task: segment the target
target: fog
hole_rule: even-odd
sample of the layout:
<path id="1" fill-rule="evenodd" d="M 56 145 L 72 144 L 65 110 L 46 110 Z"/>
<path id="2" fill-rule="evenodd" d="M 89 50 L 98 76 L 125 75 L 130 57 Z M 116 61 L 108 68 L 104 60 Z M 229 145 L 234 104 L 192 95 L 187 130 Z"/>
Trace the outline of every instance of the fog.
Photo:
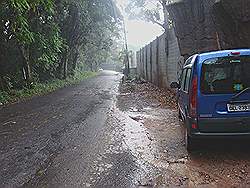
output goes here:
<path id="1" fill-rule="evenodd" d="M 117 0 L 117 3 L 121 10 L 124 17 L 127 33 L 128 43 L 130 48 L 134 48 L 131 50 L 138 49 L 143 46 L 155 39 L 156 37 L 161 35 L 163 33 L 163 29 L 159 26 L 155 24 L 148 22 L 140 20 L 134 20 L 128 19 L 128 16 L 124 10 L 124 8 L 126 5 L 128 1 L 129 0 Z"/>

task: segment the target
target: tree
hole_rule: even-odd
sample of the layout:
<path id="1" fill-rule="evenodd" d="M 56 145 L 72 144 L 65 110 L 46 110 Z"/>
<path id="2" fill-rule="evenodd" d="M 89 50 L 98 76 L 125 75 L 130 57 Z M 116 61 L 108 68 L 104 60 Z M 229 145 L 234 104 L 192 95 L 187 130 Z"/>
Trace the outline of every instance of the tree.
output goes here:
<path id="1" fill-rule="evenodd" d="M 98 52 L 103 50 L 108 50 L 108 48 L 104 48 L 102 47 L 104 39 L 108 41 L 115 39 L 111 36 L 115 34 L 115 29 L 119 20 L 114 13 L 114 5 L 111 1 L 107 1 L 90 0 L 86 1 L 64 1 L 64 4 L 67 4 L 69 12 L 63 16 L 67 18 L 62 22 L 61 27 L 62 32 L 65 39 L 67 41 L 68 47 L 63 53 L 62 63 L 63 77 L 66 78 L 68 72 L 73 75 L 75 68 L 76 70 L 78 60 L 80 53 L 82 53 L 90 57 L 86 58 L 93 60 L 93 57 L 99 56 Z M 108 39 L 102 36 L 110 31 L 112 34 L 108 35 Z M 96 47 L 97 52 L 90 53 L 89 51 L 93 51 Z M 63 9 L 61 12 L 64 13 Z"/>
<path id="2" fill-rule="evenodd" d="M 168 31 L 169 27 L 169 16 L 167 8 L 169 8 L 167 6 L 168 4 L 173 2 L 173 0 L 130 0 L 127 6 L 126 11 L 128 12 L 131 19 L 140 19 L 144 20 L 149 21 L 160 26 L 166 31 Z"/>
<path id="3" fill-rule="evenodd" d="M 39 67 L 39 64 L 48 69 L 50 65 L 56 62 L 63 43 L 60 36 L 59 29 L 53 18 L 54 14 L 54 4 L 52 0 L 39 0 L 35 1 L 29 0 L 13 0 L 9 1 L 3 1 L 1 4 L 1 24 L 4 28 L 1 32 L 1 44 L 7 45 L 10 51 L 16 50 L 16 55 L 19 59 L 19 65 L 22 71 L 23 77 L 27 85 L 32 84 L 34 73 L 32 68 Z M 12 60 L 7 55 L 5 61 Z M 4 53 L 8 53 L 3 49 L 2 49 Z"/>
<path id="4" fill-rule="evenodd" d="M 119 36 L 118 34 L 120 18 L 119 12 L 112 0 L 35 0 L 4 0 L 0 2 L 0 40 L 1 44 L 0 49 L 0 90 L 8 90 L 12 88 L 30 87 L 33 82 L 46 82 L 52 79 L 57 78 L 64 79 L 70 76 L 74 76 L 75 73 L 81 65 L 94 64 L 98 65 L 100 61 L 104 61 L 110 54 L 111 46 Z"/>

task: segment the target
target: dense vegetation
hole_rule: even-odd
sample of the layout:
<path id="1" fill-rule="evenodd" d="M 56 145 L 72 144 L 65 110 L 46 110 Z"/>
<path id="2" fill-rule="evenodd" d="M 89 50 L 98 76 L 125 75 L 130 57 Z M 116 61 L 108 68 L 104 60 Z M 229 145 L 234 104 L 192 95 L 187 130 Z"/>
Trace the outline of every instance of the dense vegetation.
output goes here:
<path id="1" fill-rule="evenodd" d="M 97 69 L 99 63 L 104 61 L 118 50 L 115 41 L 119 34 L 120 22 L 120 14 L 112 0 L 15 0 L 4 0 L 0 2 L 0 97 L 3 92 L 7 93 L 15 89 L 32 89 L 36 83 L 46 83 L 56 79 L 66 79 L 75 75 L 78 71 L 89 70 L 93 71 Z"/>

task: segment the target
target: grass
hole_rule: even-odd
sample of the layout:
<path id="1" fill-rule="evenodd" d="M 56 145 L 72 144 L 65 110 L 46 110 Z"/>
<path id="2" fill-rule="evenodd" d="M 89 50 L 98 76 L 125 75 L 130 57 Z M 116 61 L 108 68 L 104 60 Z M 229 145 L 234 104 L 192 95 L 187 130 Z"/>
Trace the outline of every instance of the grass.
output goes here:
<path id="1" fill-rule="evenodd" d="M 92 77 L 97 75 L 97 73 L 93 72 L 77 72 L 75 76 L 71 78 L 68 78 L 64 80 L 56 79 L 47 83 L 35 83 L 32 87 L 31 89 L 25 88 L 26 89 L 16 90 L 12 90 L 8 92 L 2 91 L 0 91 L 0 105 L 12 103 L 28 98 L 35 96 L 44 95 L 48 93 L 50 93 L 57 90 L 57 89 L 65 87 L 71 85 L 77 84 L 83 80 L 87 78 Z"/>

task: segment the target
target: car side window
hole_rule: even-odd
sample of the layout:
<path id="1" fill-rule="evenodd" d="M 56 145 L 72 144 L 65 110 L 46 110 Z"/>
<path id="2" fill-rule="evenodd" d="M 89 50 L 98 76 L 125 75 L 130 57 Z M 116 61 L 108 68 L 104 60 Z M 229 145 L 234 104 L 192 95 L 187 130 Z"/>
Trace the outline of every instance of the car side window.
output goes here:
<path id="1" fill-rule="evenodd" d="M 186 77 L 187 69 L 184 69 L 182 73 L 181 82 L 181 88 L 179 89 L 184 90 L 185 85 L 185 81 Z"/>
<path id="2" fill-rule="evenodd" d="M 187 69 L 186 77 L 185 82 L 184 91 L 188 92 L 189 90 L 191 75 L 192 69 Z"/>
<path id="3" fill-rule="evenodd" d="M 192 63 L 193 56 L 192 56 L 188 58 L 185 63 L 184 66 L 186 66 Z"/>

